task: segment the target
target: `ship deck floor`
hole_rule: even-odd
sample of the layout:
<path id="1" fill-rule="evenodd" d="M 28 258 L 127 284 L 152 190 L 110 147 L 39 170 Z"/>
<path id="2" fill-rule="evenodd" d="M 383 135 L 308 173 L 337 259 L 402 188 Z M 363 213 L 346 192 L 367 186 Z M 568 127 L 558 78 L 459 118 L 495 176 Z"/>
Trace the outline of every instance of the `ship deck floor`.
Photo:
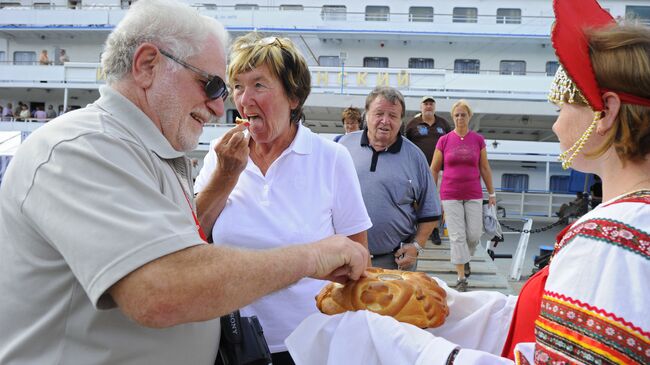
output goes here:
<path id="1" fill-rule="evenodd" d="M 532 273 L 534 256 L 539 253 L 540 246 L 553 246 L 556 235 L 565 227 L 561 225 L 543 232 L 530 234 L 520 280 L 510 280 L 509 276 L 513 259 L 498 259 L 492 260 L 488 255 L 485 249 L 486 241 L 490 238 L 485 235 L 481 237 L 480 244 L 470 262 L 472 274 L 468 279 L 468 291 L 487 290 L 517 295 L 525 282 Z M 417 270 L 439 278 L 446 282 L 452 289 L 455 285 L 457 277 L 454 266 L 450 262 L 450 247 L 448 237 L 443 237 L 441 245 L 433 245 L 431 241 L 427 241 L 423 251 L 418 260 Z M 519 240 L 519 234 L 505 234 L 505 242 L 500 242 L 494 251 L 498 254 L 510 254 L 514 256 Z M 533 223 L 533 229 L 546 226 L 553 221 L 535 219 Z M 506 222 L 510 225 L 520 228 L 521 224 Z"/>

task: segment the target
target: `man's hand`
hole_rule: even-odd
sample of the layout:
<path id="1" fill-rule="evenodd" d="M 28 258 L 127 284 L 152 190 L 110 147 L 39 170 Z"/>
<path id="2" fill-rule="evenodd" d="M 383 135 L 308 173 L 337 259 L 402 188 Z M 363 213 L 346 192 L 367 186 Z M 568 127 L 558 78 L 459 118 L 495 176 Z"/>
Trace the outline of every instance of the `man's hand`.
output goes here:
<path id="1" fill-rule="evenodd" d="M 248 157 L 250 153 L 249 144 L 250 137 L 245 132 L 248 127 L 248 123 L 243 123 L 233 128 L 224 134 L 222 138 L 214 148 L 217 155 L 218 163 L 218 169 L 224 174 L 238 176 L 245 168 L 248 161 Z"/>
<path id="2" fill-rule="evenodd" d="M 413 244 L 405 244 L 395 252 L 395 261 L 399 269 L 404 269 L 409 268 L 415 264 L 417 260 L 418 252 Z"/>
<path id="3" fill-rule="evenodd" d="M 363 275 L 369 261 L 369 253 L 367 249 L 358 243 L 344 236 L 335 235 L 309 245 L 309 250 L 313 274 L 309 276 L 316 279 L 321 279 L 344 283 L 350 280 L 357 280 Z"/>

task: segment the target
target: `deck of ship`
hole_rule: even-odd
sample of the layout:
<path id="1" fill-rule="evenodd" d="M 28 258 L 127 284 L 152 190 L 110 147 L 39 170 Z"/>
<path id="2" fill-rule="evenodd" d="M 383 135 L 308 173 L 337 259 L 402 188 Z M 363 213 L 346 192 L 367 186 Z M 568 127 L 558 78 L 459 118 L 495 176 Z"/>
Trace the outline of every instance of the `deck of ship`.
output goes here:
<path id="1" fill-rule="evenodd" d="M 492 260 L 485 250 L 485 244 L 488 239 L 486 235 L 482 235 L 481 242 L 470 262 L 471 268 L 471 275 L 468 279 L 468 291 L 484 290 L 497 291 L 506 294 L 518 294 L 523 284 L 532 272 L 534 256 L 538 254 L 540 246 L 552 246 L 556 235 L 564 226 L 560 225 L 543 232 L 531 234 L 529 239 L 521 272 L 521 277 L 518 281 L 509 278 L 513 259 L 500 259 Z M 442 279 L 451 287 L 455 286 L 457 278 L 455 267 L 450 262 L 450 246 L 447 238 L 443 237 L 441 245 L 434 245 L 428 240 L 423 252 L 419 257 L 417 270 Z M 519 239 L 519 234 L 506 234 L 504 242 L 499 243 L 495 251 L 498 254 L 515 254 Z M 543 227 L 553 222 L 552 220 L 545 219 L 538 219 L 533 221 L 533 229 Z M 516 223 L 509 220 L 508 224 L 518 227 Z"/>

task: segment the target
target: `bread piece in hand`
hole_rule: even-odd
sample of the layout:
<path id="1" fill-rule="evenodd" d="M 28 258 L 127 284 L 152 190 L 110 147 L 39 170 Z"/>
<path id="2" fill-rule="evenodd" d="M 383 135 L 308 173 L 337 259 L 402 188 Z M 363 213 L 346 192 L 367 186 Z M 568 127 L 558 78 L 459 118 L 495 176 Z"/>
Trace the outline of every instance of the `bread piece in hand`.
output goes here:
<path id="1" fill-rule="evenodd" d="M 440 326 L 444 323 L 449 311 L 446 301 L 446 292 L 431 278 L 422 272 L 412 272 L 384 269 L 371 267 L 367 269 L 367 277 L 345 284 L 331 283 L 325 286 L 316 297 L 317 307 L 323 314 L 338 314 L 346 311 L 369 310 L 379 314 L 391 316 L 399 321 L 409 323 L 422 328 L 432 328 Z"/>

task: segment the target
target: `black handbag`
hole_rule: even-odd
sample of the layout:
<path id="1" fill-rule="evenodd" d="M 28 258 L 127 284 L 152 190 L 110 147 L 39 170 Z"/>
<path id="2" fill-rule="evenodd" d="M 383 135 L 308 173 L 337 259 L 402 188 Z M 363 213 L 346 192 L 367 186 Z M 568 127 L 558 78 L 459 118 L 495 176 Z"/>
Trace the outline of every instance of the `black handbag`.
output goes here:
<path id="1" fill-rule="evenodd" d="M 262 326 L 256 316 L 246 317 L 241 317 L 238 310 L 225 316 L 221 317 L 221 337 L 218 354 L 214 365 L 265 365 L 272 364 L 271 354 L 263 334 Z"/>

